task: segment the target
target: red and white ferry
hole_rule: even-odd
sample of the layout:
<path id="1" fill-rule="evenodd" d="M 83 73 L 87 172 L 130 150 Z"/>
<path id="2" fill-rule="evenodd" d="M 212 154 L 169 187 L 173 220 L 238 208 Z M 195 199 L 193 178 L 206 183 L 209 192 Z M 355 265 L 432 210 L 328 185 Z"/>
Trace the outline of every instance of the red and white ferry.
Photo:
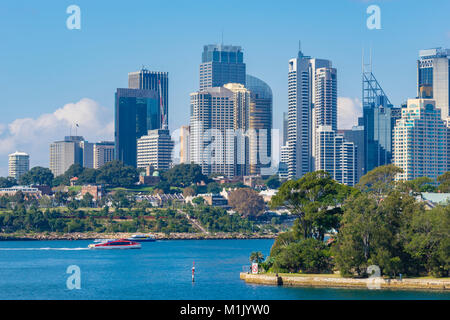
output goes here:
<path id="1" fill-rule="evenodd" d="M 107 239 L 104 241 L 92 244 L 91 243 L 88 247 L 91 249 L 139 249 L 141 248 L 141 244 L 136 242 L 125 239 L 118 239 L 110 240 L 112 239 Z"/>

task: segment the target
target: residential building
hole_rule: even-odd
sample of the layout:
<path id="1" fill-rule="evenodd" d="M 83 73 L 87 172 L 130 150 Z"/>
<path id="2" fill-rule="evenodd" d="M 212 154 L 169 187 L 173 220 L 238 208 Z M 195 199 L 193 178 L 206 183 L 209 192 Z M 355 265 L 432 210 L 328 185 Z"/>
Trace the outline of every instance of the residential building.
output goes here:
<path id="1" fill-rule="evenodd" d="M 95 143 L 93 147 L 93 168 L 98 169 L 107 163 L 114 160 L 115 158 L 115 146 L 114 142 L 104 141 L 96 143 Z"/>
<path id="2" fill-rule="evenodd" d="M 180 131 L 180 163 L 190 163 L 190 150 L 189 146 L 190 142 L 190 126 L 181 126 Z"/>
<path id="3" fill-rule="evenodd" d="M 69 167 L 74 164 L 78 164 L 84 167 L 93 168 L 93 144 L 88 142 L 81 136 L 66 136 L 64 140 L 55 142 L 50 145 L 50 169 L 55 177 L 64 174 Z"/>
<path id="4" fill-rule="evenodd" d="M 408 99 L 406 108 L 402 108 L 402 117 L 398 120 L 394 130 L 394 164 L 403 170 L 403 173 L 399 173 L 396 178 L 399 180 L 412 180 L 421 177 L 428 177 L 434 180 L 448 170 L 448 129 L 444 121 L 441 117 L 441 109 L 437 108 L 433 99 L 420 99 Z"/>
<path id="5" fill-rule="evenodd" d="M 17 180 L 24 174 L 29 171 L 29 167 L 30 159 L 28 154 L 23 152 L 16 151 L 15 153 L 9 154 L 9 163 L 8 161 L 9 169 L 9 177 L 11 177 Z"/>
<path id="6" fill-rule="evenodd" d="M 152 167 L 158 171 L 171 169 L 170 168 L 172 157 L 172 152 L 175 144 L 171 138 L 169 130 L 163 129 L 157 129 L 153 130 L 149 130 L 147 135 L 140 137 L 137 141 L 137 168 L 145 168 Z"/>

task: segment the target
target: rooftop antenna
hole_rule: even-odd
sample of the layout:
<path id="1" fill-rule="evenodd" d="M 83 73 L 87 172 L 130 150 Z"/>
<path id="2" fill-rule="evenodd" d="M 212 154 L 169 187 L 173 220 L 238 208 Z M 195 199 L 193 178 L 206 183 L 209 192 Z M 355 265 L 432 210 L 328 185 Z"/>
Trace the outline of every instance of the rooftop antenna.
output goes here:
<path id="1" fill-rule="evenodd" d="M 221 39 L 221 45 L 223 46 L 224 41 L 223 40 L 224 36 L 224 32 L 222 28 Z"/>

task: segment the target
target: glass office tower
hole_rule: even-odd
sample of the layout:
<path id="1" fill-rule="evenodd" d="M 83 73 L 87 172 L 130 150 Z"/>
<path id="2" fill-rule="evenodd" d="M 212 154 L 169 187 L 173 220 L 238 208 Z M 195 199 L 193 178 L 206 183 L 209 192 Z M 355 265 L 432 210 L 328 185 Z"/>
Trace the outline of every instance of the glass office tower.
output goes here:
<path id="1" fill-rule="evenodd" d="M 450 49 L 434 48 L 435 49 L 421 50 L 419 52 L 419 59 L 417 62 L 417 97 L 427 98 L 435 100 L 437 108 L 441 109 L 441 116 L 443 120 L 450 116 L 449 108 L 450 102 Z"/>
<path id="2" fill-rule="evenodd" d="M 200 65 L 200 91 L 213 87 L 219 87 L 229 83 L 233 83 L 246 84 L 246 66 L 243 60 L 243 52 L 241 46 L 223 45 L 205 45 L 202 55 L 202 62 Z"/>
<path id="3" fill-rule="evenodd" d="M 169 89 L 168 82 L 168 72 L 150 71 L 144 68 L 140 70 L 135 72 L 130 72 L 128 75 L 128 89 L 137 89 L 152 90 L 157 92 L 158 100 L 161 96 L 164 113 L 163 111 L 161 122 L 168 125 L 168 93 Z"/>
<path id="4" fill-rule="evenodd" d="M 115 155 L 116 159 L 122 161 L 124 164 L 136 167 L 137 163 L 137 139 L 147 134 L 148 130 L 161 129 L 161 118 L 159 102 L 159 98 L 157 92 L 153 90 L 130 89 L 122 88 L 118 88 L 115 94 Z"/>

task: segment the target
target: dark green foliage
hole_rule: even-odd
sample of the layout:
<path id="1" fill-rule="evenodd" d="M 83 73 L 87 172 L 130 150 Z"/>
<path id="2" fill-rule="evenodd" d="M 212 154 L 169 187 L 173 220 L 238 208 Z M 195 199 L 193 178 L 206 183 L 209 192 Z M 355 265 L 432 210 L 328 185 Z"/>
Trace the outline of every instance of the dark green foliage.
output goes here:
<path id="1" fill-rule="evenodd" d="M 0 188 L 9 188 L 14 186 L 17 185 L 17 182 L 14 178 L 10 177 L 0 177 Z"/>
<path id="2" fill-rule="evenodd" d="M 51 169 L 40 167 L 35 167 L 20 177 L 19 182 L 22 185 L 45 185 L 52 186 L 53 180 L 53 173 L 49 170 Z"/>
<path id="3" fill-rule="evenodd" d="M 170 186 L 181 187 L 186 187 L 198 183 L 202 181 L 207 181 L 207 177 L 202 174 L 201 167 L 197 164 L 179 164 L 170 169 L 162 174 L 162 179 L 167 182 Z"/>

